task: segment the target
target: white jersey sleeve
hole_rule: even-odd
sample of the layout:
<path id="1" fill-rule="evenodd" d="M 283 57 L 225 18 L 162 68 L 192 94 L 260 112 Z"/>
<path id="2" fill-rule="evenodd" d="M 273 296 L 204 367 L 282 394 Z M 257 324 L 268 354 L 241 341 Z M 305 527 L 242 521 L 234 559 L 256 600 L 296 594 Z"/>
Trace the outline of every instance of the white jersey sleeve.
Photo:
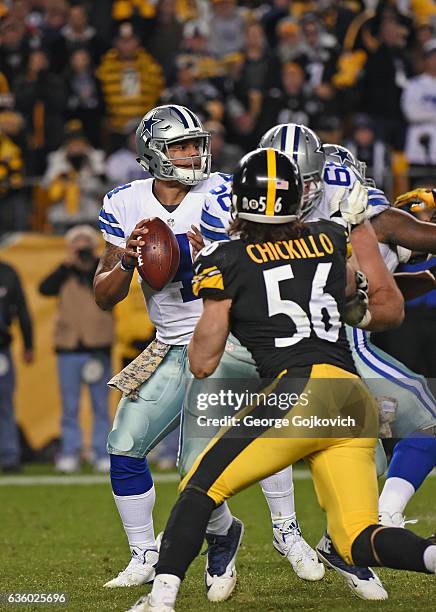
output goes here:
<path id="1" fill-rule="evenodd" d="M 378 215 L 392 206 L 383 191 L 377 188 L 373 187 L 368 187 L 368 206 L 366 216 L 370 219 Z"/>
<path id="2" fill-rule="evenodd" d="M 206 243 L 230 239 L 229 238 L 227 231 L 231 218 L 230 210 L 231 206 L 231 175 L 220 174 L 222 181 L 215 187 L 208 192 L 205 197 L 201 214 L 200 231 Z"/>
<path id="3" fill-rule="evenodd" d="M 116 246 L 125 247 L 127 237 L 126 232 L 126 223 L 127 219 L 125 195 L 132 186 L 130 182 L 128 184 L 117 187 L 108 192 L 104 198 L 102 207 L 99 214 L 98 222 L 104 238 L 108 242 Z"/>

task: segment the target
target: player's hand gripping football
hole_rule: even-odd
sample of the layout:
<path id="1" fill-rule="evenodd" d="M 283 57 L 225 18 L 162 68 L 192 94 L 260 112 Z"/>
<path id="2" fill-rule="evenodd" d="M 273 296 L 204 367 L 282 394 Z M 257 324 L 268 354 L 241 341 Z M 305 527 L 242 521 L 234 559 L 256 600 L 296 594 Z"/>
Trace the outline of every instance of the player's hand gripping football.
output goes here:
<path id="1" fill-rule="evenodd" d="M 418 188 L 407 192 L 397 197 L 395 201 L 394 206 L 398 208 L 405 208 L 409 210 L 413 213 L 436 208 L 436 189 Z"/>
<path id="2" fill-rule="evenodd" d="M 139 255 L 137 251 L 137 246 L 142 246 L 145 244 L 143 237 L 148 233 L 148 229 L 144 225 L 151 219 L 143 219 L 137 223 L 135 227 L 129 237 L 126 243 L 122 260 L 123 264 L 128 268 L 137 266 L 138 260 Z"/>
<path id="3" fill-rule="evenodd" d="M 365 220 L 368 201 L 368 194 L 367 189 L 363 184 L 356 180 L 351 192 L 345 187 L 338 188 L 330 202 L 330 217 L 334 219 L 336 217 L 341 217 L 352 227 L 361 223 Z"/>

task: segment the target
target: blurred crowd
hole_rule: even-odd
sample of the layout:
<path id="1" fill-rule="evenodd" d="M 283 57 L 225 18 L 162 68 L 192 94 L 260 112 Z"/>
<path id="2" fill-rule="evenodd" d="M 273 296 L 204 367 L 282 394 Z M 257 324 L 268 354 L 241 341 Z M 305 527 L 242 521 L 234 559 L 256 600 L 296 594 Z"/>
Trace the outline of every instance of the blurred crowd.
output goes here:
<path id="1" fill-rule="evenodd" d="M 436 4 L 431 0 L 324 0 L 312 1 L 272 0 L 46 0 L 4 0 L 0 2 L 0 232 L 33 230 L 61 232 L 78 223 L 95 223 L 102 196 L 111 187 L 144 176 L 135 161 L 134 132 L 141 116 L 158 103 L 183 104 L 197 112 L 213 135 L 213 169 L 231 171 L 240 154 L 256 146 L 261 134 L 275 123 L 301 122 L 315 129 L 324 141 L 346 145 L 370 166 L 369 172 L 390 195 L 407 187 L 407 181 L 427 183 L 436 157 Z"/>

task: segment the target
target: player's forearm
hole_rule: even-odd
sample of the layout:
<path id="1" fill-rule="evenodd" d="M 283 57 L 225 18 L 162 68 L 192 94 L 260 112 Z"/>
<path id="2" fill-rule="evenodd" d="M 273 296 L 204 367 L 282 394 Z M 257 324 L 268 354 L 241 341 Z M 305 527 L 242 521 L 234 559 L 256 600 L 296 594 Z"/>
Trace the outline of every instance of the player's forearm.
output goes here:
<path id="1" fill-rule="evenodd" d="M 419 221 L 410 214 L 400 210 L 391 208 L 382 213 L 374 218 L 371 222 L 380 242 L 396 245 L 400 245 L 413 251 L 424 253 L 436 253 L 436 225 L 430 223 Z"/>
<path id="2" fill-rule="evenodd" d="M 380 253 L 377 240 L 373 229 L 369 223 L 365 223 L 354 229 L 351 235 L 351 241 L 354 253 L 357 259 L 359 269 L 367 276 L 369 287 L 369 309 L 371 316 L 371 322 L 366 329 L 372 331 L 382 331 L 400 325 L 404 318 L 404 300 L 391 274 L 387 268 Z"/>
<path id="3" fill-rule="evenodd" d="M 116 304 L 124 299 L 128 294 L 133 274 L 133 271 L 126 271 L 122 270 L 118 262 L 111 271 L 97 273 L 94 280 L 94 295 L 96 303 L 101 309 L 106 310 L 113 308 Z"/>
<path id="4" fill-rule="evenodd" d="M 204 309 L 195 329 L 188 348 L 188 355 L 191 371 L 196 378 L 204 378 L 212 374 L 217 367 L 224 351 L 229 331 L 229 312 L 231 300 L 214 301 L 206 299 L 204 302 Z"/>

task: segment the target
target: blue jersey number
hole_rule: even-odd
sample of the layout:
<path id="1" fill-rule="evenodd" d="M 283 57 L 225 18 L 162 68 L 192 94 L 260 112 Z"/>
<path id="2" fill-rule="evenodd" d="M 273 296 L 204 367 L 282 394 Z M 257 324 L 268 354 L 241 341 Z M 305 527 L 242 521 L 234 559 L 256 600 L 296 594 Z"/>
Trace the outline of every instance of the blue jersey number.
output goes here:
<path id="1" fill-rule="evenodd" d="M 351 178 L 350 173 L 347 168 L 343 167 L 331 166 L 326 166 L 324 174 L 324 179 L 327 184 L 348 187 L 351 185 Z"/>
<path id="2" fill-rule="evenodd" d="M 215 196 L 218 203 L 221 208 L 225 211 L 229 211 L 231 204 L 231 197 L 228 185 L 223 184 L 212 190 L 211 189 L 210 193 Z"/>
<path id="3" fill-rule="evenodd" d="M 192 292 L 192 281 L 193 275 L 192 264 L 193 264 L 191 256 L 190 245 L 186 234 L 176 234 L 176 238 L 178 242 L 180 253 L 180 261 L 178 269 L 172 282 L 180 282 L 182 285 L 180 291 L 183 302 L 189 302 L 198 299 Z"/>

